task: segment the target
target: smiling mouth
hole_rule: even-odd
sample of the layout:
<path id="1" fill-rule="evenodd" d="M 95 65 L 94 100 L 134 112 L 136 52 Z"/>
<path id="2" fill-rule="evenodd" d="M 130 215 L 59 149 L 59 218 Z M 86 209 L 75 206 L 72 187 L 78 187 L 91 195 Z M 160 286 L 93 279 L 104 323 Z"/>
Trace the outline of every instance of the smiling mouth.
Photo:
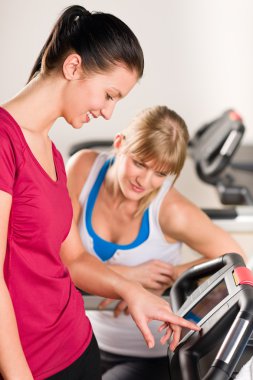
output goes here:
<path id="1" fill-rule="evenodd" d="M 92 113 L 88 111 L 86 114 L 87 119 L 86 117 L 87 122 L 88 122 L 94 118 L 94 115 Z"/>
<path id="2" fill-rule="evenodd" d="M 144 188 L 143 188 L 131 183 L 131 186 L 134 192 L 141 193 L 145 192 L 144 191 Z"/>

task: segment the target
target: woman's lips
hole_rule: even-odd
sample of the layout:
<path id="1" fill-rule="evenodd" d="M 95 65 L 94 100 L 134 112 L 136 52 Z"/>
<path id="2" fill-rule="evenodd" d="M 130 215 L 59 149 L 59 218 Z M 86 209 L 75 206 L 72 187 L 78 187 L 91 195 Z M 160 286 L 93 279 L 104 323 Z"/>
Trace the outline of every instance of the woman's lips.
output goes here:
<path id="1" fill-rule="evenodd" d="M 138 193 L 140 193 L 144 192 L 144 188 L 141 187 L 131 183 L 132 190 Z"/>
<path id="2" fill-rule="evenodd" d="M 94 118 L 97 118 L 97 116 L 95 116 L 92 112 L 88 111 L 86 114 L 86 118 L 85 122 L 87 123 Z"/>

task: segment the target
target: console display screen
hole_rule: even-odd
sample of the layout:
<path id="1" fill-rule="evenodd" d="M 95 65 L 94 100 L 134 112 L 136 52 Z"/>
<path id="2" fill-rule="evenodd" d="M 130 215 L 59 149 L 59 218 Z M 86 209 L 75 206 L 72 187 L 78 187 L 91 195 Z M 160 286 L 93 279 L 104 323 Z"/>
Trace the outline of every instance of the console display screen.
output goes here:
<path id="1" fill-rule="evenodd" d="M 197 303 L 184 317 L 186 319 L 195 323 L 197 323 L 204 317 L 217 305 L 228 295 L 228 291 L 224 280 L 223 280 L 216 286 Z"/>

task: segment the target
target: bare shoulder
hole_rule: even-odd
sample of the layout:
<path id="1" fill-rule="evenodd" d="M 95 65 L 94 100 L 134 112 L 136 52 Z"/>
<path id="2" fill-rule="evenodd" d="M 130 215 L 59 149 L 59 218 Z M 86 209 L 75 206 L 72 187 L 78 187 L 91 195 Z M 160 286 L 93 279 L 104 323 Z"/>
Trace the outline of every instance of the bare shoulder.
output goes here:
<path id="1" fill-rule="evenodd" d="M 189 228 L 189 224 L 194 220 L 202 221 L 206 222 L 208 219 L 202 210 L 179 192 L 173 187 L 166 195 L 161 206 L 159 218 L 162 229 L 165 233 L 169 233 L 178 238 L 181 233 Z"/>
<path id="2" fill-rule="evenodd" d="M 182 214 L 184 215 L 189 212 L 192 211 L 192 208 L 197 208 L 197 206 L 193 204 L 190 200 L 185 197 L 178 191 L 173 187 L 168 191 L 168 192 L 164 198 L 162 205 L 161 209 L 161 213 L 167 214 L 167 216 L 173 215 L 171 216 L 175 217 L 178 214 Z"/>
<path id="3" fill-rule="evenodd" d="M 66 169 L 68 181 L 68 188 L 71 196 L 74 196 L 78 198 L 85 183 L 88 177 L 90 171 L 99 153 L 97 151 L 89 150 L 81 150 L 72 156 L 69 160 L 66 165 Z"/>

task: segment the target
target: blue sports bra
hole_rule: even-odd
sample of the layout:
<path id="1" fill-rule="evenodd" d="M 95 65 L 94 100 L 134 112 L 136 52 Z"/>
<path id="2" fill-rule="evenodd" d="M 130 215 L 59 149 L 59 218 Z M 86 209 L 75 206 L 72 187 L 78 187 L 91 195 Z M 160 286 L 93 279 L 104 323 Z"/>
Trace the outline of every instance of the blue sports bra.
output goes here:
<path id="1" fill-rule="evenodd" d="M 92 213 L 96 200 L 98 193 L 110 164 L 113 162 L 109 159 L 104 163 L 92 188 L 88 198 L 85 216 L 85 222 L 88 232 L 90 236 L 93 240 L 93 247 L 97 255 L 102 261 L 106 261 L 110 259 L 115 253 L 118 249 L 122 250 L 126 250 L 134 248 L 138 246 L 144 242 L 148 238 L 149 234 L 149 211 L 150 210 L 146 209 L 143 215 L 140 229 L 138 235 L 135 240 L 131 243 L 126 245 L 122 245 L 107 241 L 99 237 L 95 232 L 92 226 L 91 219 L 92 221 Z"/>

